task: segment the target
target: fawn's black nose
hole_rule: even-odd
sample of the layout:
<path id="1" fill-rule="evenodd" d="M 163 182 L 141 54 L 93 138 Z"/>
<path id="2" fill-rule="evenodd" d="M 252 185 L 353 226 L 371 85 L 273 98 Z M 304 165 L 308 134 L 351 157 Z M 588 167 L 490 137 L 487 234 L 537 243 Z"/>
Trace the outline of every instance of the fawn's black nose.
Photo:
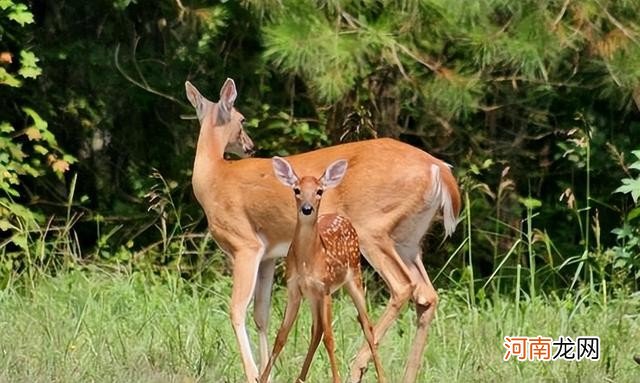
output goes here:
<path id="1" fill-rule="evenodd" d="M 310 204 L 306 203 L 304 203 L 301 207 L 301 212 L 305 215 L 309 215 L 313 212 L 313 208 Z"/>

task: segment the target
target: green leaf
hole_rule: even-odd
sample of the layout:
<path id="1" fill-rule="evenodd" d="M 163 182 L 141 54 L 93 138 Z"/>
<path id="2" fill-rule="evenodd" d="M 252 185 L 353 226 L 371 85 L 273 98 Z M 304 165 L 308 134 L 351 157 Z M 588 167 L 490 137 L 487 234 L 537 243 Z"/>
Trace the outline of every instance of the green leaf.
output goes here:
<path id="1" fill-rule="evenodd" d="M 11 196 L 14 197 L 20 197 L 20 194 L 14 189 L 9 186 L 5 187 L 2 187 L 3 190 Z"/>
<path id="2" fill-rule="evenodd" d="M 34 168 L 28 164 L 25 164 L 23 167 L 25 174 L 33 177 L 37 177 L 39 174 L 38 170 Z"/>
<path id="3" fill-rule="evenodd" d="M 636 162 L 635 162 L 630 165 L 629 168 L 632 169 L 640 170 L 640 161 Z"/>
<path id="4" fill-rule="evenodd" d="M 15 5 L 14 4 L 14 2 L 10 0 L 0 0 L 0 10 L 5 10 L 11 6 Z"/>
<path id="5" fill-rule="evenodd" d="M 614 193 L 618 193 L 631 194 L 635 204 L 640 196 L 640 177 L 639 177 L 635 179 L 626 178 L 622 180 L 623 185 L 614 190 Z"/>
<path id="6" fill-rule="evenodd" d="M 9 19 L 14 21 L 23 26 L 34 22 L 33 14 L 29 10 L 26 5 L 22 4 L 16 4 L 10 8 L 11 10 L 8 15 Z"/>
<path id="7" fill-rule="evenodd" d="M 22 109 L 27 115 L 33 119 L 36 128 L 42 132 L 46 130 L 48 126 L 47 122 L 40 117 L 39 114 L 32 109 L 28 107 L 23 107 Z"/>
<path id="8" fill-rule="evenodd" d="M 28 250 L 28 241 L 26 235 L 21 232 L 18 233 L 11 237 L 10 241 L 14 243 L 17 246 L 24 250 Z"/>
<path id="9" fill-rule="evenodd" d="M 39 68 L 27 67 L 22 67 L 18 72 L 22 77 L 27 78 L 35 78 L 39 76 L 42 72 L 43 71 Z"/>
<path id="10" fill-rule="evenodd" d="M 15 225 L 11 224 L 11 222 L 6 219 L 0 219 L 0 231 L 7 231 L 11 229 L 17 229 L 17 227 Z"/>
<path id="11" fill-rule="evenodd" d="M 531 209 L 532 210 L 538 207 L 542 206 L 542 202 L 539 200 L 529 197 L 527 198 L 520 198 L 519 200 L 527 209 Z"/>
<path id="12" fill-rule="evenodd" d="M 3 133 L 10 133 L 14 131 L 15 130 L 12 125 L 7 122 L 3 122 L 1 123 L 0 124 L 0 132 Z"/>
<path id="13" fill-rule="evenodd" d="M 627 220 L 630 221 L 640 216 L 640 207 L 636 207 L 629 212 L 627 216 Z"/>
<path id="14" fill-rule="evenodd" d="M 620 268 L 624 268 L 626 265 L 627 261 L 625 259 L 619 258 L 621 259 L 616 260 L 614 264 L 613 263 L 613 267 L 618 269 Z"/>
<path id="15" fill-rule="evenodd" d="M 25 50 L 20 51 L 20 59 L 23 66 L 37 66 L 38 59 L 33 52 Z"/>
<path id="16" fill-rule="evenodd" d="M 22 161 L 27 155 L 22 151 L 22 146 L 21 144 L 17 144 L 9 147 L 9 150 L 14 159 L 18 161 Z"/>
<path id="17" fill-rule="evenodd" d="M 68 154 L 64 154 L 62 157 L 62 159 L 70 164 L 72 164 L 76 162 L 78 160 L 73 156 Z"/>
<path id="18" fill-rule="evenodd" d="M 0 84 L 2 84 L 13 87 L 20 87 L 21 83 L 21 81 L 11 74 L 7 72 L 4 68 L 0 67 Z"/>
<path id="19" fill-rule="evenodd" d="M 41 68 L 38 67 L 37 62 L 40 60 L 32 52 L 24 50 L 20 52 L 20 57 L 21 67 L 18 73 L 25 78 L 35 78 L 39 76 L 42 72 Z"/>
<path id="20" fill-rule="evenodd" d="M 48 153 L 48 149 L 44 147 L 41 145 L 34 145 L 33 148 L 35 151 L 43 155 Z"/>

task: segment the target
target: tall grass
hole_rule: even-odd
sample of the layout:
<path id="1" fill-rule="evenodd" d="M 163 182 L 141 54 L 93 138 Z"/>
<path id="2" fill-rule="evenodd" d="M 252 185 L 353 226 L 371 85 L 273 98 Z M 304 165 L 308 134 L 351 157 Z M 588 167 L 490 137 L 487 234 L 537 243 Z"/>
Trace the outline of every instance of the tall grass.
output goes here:
<path id="1" fill-rule="evenodd" d="M 460 274 L 458 278 L 451 277 L 446 281 L 449 285 L 466 289 L 471 306 L 490 291 L 494 294 L 508 294 L 514 297 L 514 305 L 532 301 L 542 294 L 572 294 L 574 290 L 586 286 L 605 303 L 614 291 L 637 285 L 638 276 L 636 256 L 626 246 L 604 248 L 603 241 L 608 229 L 601 226 L 598 209 L 592 207 L 594 201 L 609 210 L 621 213 L 621 221 L 626 222 L 624 210 L 594 199 L 591 193 L 592 176 L 591 161 L 592 150 L 591 134 L 592 126 L 579 114 L 575 119 L 580 126 L 571 131 L 567 140 L 567 153 L 572 153 L 575 162 L 580 164 L 575 169 L 585 181 L 573 187 L 584 192 L 583 197 L 576 195 L 570 187 L 563 192 L 558 205 L 534 198 L 530 190 L 527 197 L 520 197 L 515 188 L 515 183 L 508 177 L 509 167 L 504 167 L 495 187 L 480 180 L 489 180 L 494 162 L 490 160 L 481 161 L 460 174 L 465 206 L 460 220 L 463 236 L 464 256 L 459 256 L 456 249 L 436 276 Z M 542 222 L 549 222 L 549 214 L 561 216 L 558 211 L 565 212 L 567 221 L 562 233 L 553 233 L 537 226 Z M 618 236 L 638 242 L 638 236 L 634 230 L 617 228 Z M 479 272 L 475 266 L 489 262 L 492 267 L 490 271 Z M 563 236 L 562 253 L 556 246 L 553 236 Z M 567 236 L 579 236 L 575 243 L 567 240 Z M 624 161 L 620 160 L 621 166 L 626 169 Z"/>
<path id="2" fill-rule="evenodd" d="M 243 376 L 232 329 L 228 318 L 228 299 L 231 283 L 229 278 L 221 275 L 217 281 L 203 285 L 188 283 L 178 276 L 157 277 L 138 273 L 127 274 L 75 270 L 53 277 L 41 276 L 27 286 L 17 282 L 0 293 L 0 381 L 5 382 L 197 382 L 242 382 Z M 630 359 L 640 343 L 640 298 L 639 294 L 616 296 L 605 307 L 586 290 L 576 292 L 576 299 L 548 296 L 517 308 L 507 297 L 484 300 L 470 310 L 461 290 L 440 291 L 441 302 L 430 333 L 430 339 L 419 381 L 483 382 L 488 381 L 586 381 L 634 382 L 640 368 Z M 602 359 L 598 362 L 503 362 L 504 349 L 502 345 L 504 335 L 552 336 L 598 335 L 602 340 Z M 413 313 L 405 311 L 379 347 L 390 382 L 400 381 L 403 367 L 415 330 Z M 348 373 L 349 363 L 363 341 L 354 310 L 347 296 L 337 296 L 334 310 L 337 347 L 343 377 Z M 308 308 L 303 304 L 300 317 L 274 373 L 276 382 L 294 381 L 308 346 L 311 323 Z M 326 353 L 320 350 L 312 366 L 309 382 L 325 382 L 331 378 Z M 283 314 L 285 294 L 283 286 L 275 290 L 270 340 L 274 338 L 277 325 Z M 371 315 L 376 318 L 381 314 L 382 306 L 370 304 Z M 374 371 L 368 371 L 365 382 L 375 382 Z M 254 339 L 253 325 L 249 323 Z"/>

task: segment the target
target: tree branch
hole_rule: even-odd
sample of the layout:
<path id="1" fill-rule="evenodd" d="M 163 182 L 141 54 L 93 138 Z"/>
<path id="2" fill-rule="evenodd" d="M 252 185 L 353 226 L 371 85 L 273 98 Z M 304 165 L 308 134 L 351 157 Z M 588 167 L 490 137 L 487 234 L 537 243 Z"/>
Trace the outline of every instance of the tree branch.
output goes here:
<path id="1" fill-rule="evenodd" d="M 120 44 L 118 43 L 115 50 L 114 56 L 114 60 L 116 68 L 120 73 L 123 77 L 133 84 L 146 91 L 174 102 L 182 106 L 188 106 L 183 102 L 170 95 L 163 93 L 152 88 L 147 84 L 144 78 L 140 72 L 139 74 L 142 79 L 143 83 L 140 82 L 134 79 L 121 68 L 119 61 L 119 54 Z M 133 59 L 135 60 L 135 56 Z"/>

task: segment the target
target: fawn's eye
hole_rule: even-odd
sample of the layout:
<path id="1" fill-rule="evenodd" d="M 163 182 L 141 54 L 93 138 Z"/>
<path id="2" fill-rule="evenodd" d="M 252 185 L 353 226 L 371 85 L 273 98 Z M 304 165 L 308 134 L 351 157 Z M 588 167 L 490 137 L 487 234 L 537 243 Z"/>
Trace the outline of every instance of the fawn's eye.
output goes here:
<path id="1" fill-rule="evenodd" d="M 318 189 L 316 193 L 318 197 L 322 196 L 323 192 L 323 189 Z"/>
<path id="2" fill-rule="evenodd" d="M 301 192 L 299 188 L 295 187 L 297 188 L 294 188 L 294 194 L 296 195 L 300 195 Z"/>

